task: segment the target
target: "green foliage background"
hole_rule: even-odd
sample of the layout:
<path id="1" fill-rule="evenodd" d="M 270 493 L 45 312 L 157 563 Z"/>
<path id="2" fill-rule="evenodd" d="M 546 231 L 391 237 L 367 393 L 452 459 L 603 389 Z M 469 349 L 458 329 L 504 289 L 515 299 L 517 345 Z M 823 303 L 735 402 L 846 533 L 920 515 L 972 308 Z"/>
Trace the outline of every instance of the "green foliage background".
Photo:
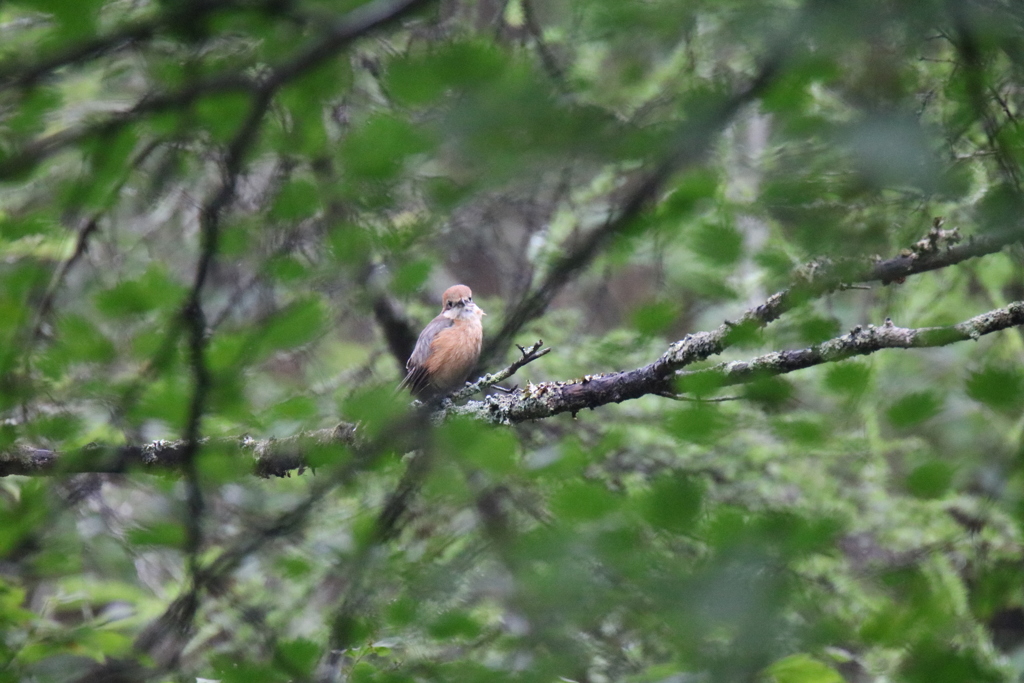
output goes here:
<path id="1" fill-rule="evenodd" d="M 452 0 L 412 3 L 341 0 L 21 0 L 0 5 L 0 451 L 27 444 L 82 456 L 71 468 L 89 471 L 89 443 L 134 444 L 193 436 L 283 437 L 349 420 L 381 448 L 369 459 L 338 445 L 306 452 L 316 471 L 265 481 L 228 449 L 205 446 L 178 472 L 9 477 L 0 481 L 0 680 L 63 681 L 117 669 L 126 680 L 577 681 L 952 682 L 1018 680 L 1024 675 L 1024 449 L 1024 341 L 1019 328 L 941 349 L 890 351 L 702 394 L 689 402 L 654 396 L 506 428 L 458 420 L 420 429 L 427 465 L 386 441 L 407 399 L 392 394 L 404 360 L 389 352 L 379 304 L 399 302 L 415 331 L 433 315 L 440 290 L 457 281 L 473 286 L 492 336 L 513 307 L 559 270 L 590 234 L 607 233 L 542 313 L 513 335 L 523 345 L 541 337 L 554 351 L 518 373 L 519 385 L 643 366 L 685 335 L 735 318 L 825 259 L 893 257 L 927 234 L 937 216 L 964 236 L 1020 228 L 1024 11 L 1015 1 L 808 0 Z M 812 299 L 727 352 L 727 360 L 806 346 L 887 318 L 904 327 L 949 325 L 1024 297 L 1020 262 L 1010 250 L 890 284 Z M 667 168 L 647 202 L 608 231 L 606 227 L 653 169 Z M 395 528 L 381 534 L 381 516 L 413 471 L 416 485 Z M 397 17 L 345 40 L 330 37 L 389 7 Z M 173 629 L 159 619 L 182 598 L 194 597 L 196 612 Z M 484 369 L 501 368 L 516 352 L 497 347 Z M 230 568 L 203 584 L 202 567 Z"/>

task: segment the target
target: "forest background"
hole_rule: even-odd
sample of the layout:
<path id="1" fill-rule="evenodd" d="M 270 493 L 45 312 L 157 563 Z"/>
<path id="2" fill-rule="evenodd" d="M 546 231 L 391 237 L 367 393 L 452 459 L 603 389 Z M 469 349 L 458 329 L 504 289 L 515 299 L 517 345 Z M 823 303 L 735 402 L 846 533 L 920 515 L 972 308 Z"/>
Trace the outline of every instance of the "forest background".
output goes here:
<path id="1" fill-rule="evenodd" d="M 21 0 L 0 5 L 0 681 L 761 681 L 769 683 L 1000 681 L 1024 677 L 1024 276 L 1021 265 L 1024 68 L 1024 4 L 1010 0 Z M 461 281 L 488 313 L 478 376 L 511 367 L 500 392 L 491 378 L 428 414 L 394 391 L 419 329 L 436 313 L 440 291 Z"/>

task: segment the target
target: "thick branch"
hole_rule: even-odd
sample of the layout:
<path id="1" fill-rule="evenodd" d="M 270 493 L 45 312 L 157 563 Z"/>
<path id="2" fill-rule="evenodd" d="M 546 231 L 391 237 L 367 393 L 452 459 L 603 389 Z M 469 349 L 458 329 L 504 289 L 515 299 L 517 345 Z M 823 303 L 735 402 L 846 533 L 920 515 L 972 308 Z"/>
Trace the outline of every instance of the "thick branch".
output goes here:
<path id="1" fill-rule="evenodd" d="M 604 375 L 590 375 L 566 382 L 544 382 L 504 396 L 488 396 L 484 400 L 448 409 L 448 415 L 463 415 L 500 424 L 511 424 L 544 418 L 567 412 L 574 414 L 582 410 L 650 395 L 662 395 L 676 390 L 677 372 L 664 370 L 677 366 L 676 356 L 687 358 L 708 357 L 715 348 L 715 333 L 705 333 L 690 336 L 677 343 L 655 363 L 634 370 Z M 1015 302 L 1004 308 L 994 310 L 954 326 L 917 329 L 899 328 L 890 324 L 880 327 L 857 328 L 849 334 L 814 347 L 795 351 L 774 352 L 745 362 L 726 363 L 701 371 L 682 373 L 682 391 L 686 390 L 687 379 L 714 374 L 720 376 L 719 386 L 751 381 L 756 378 L 780 374 L 887 348 L 911 348 L 949 345 L 1024 324 L 1024 302 Z"/>
<path id="2" fill-rule="evenodd" d="M 575 413 L 583 409 L 673 390 L 671 376 L 680 369 L 718 354 L 751 331 L 765 326 L 796 306 L 855 282 L 881 282 L 886 284 L 914 274 L 935 270 L 976 257 L 997 252 L 1007 245 L 1024 240 L 1024 231 L 1015 227 L 1001 232 L 994 232 L 971 238 L 962 243 L 945 246 L 937 241 L 926 239 L 898 256 L 884 261 L 852 260 L 818 262 L 805 269 L 800 281 L 768 298 L 765 303 L 747 311 L 735 322 L 728 322 L 711 331 L 692 334 L 670 346 L 666 353 L 649 365 L 633 370 L 600 375 L 589 375 L 574 381 L 544 383 L 504 397 L 490 396 L 484 401 L 457 408 L 453 412 L 472 415 L 500 423 L 510 423 L 542 418 L 564 412 Z"/>
<path id="3" fill-rule="evenodd" d="M 716 386 L 726 386 L 749 382 L 753 380 L 787 373 L 860 355 L 866 355 L 885 349 L 938 347 L 961 341 L 976 340 L 982 336 L 1024 324 L 1024 301 L 1018 301 L 1001 308 L 990 311 L 955 325 L 924 328 L 909 328 L 897 327 L 887 320 L 883 326 L 858 326 L 845 335 L 805 349 L 769 353 L 746 361 L 727 362 L 703 370 L 677 373 L 682 389 L 693 379 L 714 376 Z"/>

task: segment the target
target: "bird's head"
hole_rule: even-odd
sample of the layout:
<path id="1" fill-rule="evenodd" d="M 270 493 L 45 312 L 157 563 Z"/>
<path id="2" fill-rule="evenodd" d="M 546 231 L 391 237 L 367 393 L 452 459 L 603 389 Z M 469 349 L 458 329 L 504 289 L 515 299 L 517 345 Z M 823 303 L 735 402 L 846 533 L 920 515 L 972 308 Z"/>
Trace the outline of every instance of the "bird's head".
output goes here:
<path id="1" fill-rule="evenodd" d="M 442 297 L 442 315 L 453 320 L 477 318 L 487 314 L 474 303 L 471 288 L 460 284 L 447 288 Z"/>

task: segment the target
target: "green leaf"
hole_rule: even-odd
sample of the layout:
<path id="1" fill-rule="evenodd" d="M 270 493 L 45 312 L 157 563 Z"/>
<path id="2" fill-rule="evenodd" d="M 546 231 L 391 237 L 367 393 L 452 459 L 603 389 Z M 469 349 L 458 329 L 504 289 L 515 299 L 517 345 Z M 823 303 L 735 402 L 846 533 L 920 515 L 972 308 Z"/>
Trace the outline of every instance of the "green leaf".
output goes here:
<path id="1" fill-rule="evenodd" d="M 647 303 L 636 307 L 632 315 L 632 321 L 634 326 L 641 335 L 652 336 L 665 332 L 679 317 L 679 307 L 674 302 L 664 300 Z"/>
<path id="2" fill-rule="evenodd" d="M 690 213 L 707 201 L 714 198 L 717 192 L 719 179 L 714 170 L 706 168 L 698 168 L 685 173 L 667 198 L 658 205 L 658 220 L 667 221 L 666 229 L 676 231 L 680 228 L 678 221 L 682 220 Z"/>
<path id="3" fill-rule="evenodd" d="M 808 446 L 820 445 L 825 441 L 828 432 L 822 421 L 809 418 L 792 418 L 790 419 L 780 419 L 773 422 L 773 428 L 780 437 Z"/>
<path id="4" fill-rule="evenodd" d="M 186 291 L 184 287 L 170 278 L 162 266 L 153 263 L 142 276 L 136 279 L 123 281 L 109 289 L 101 291 L 95 297 L 95 305 L 99 311 L 110 318 L 121 319 L 143 315 L 157 309 L 179 305 Z"/>
<path id="5" fill-rule="evenodd" d="M 265 663 L 244 661 L 225 655 L 217 655 L 212 658 L 211 663 L 213 667 L 213 678 L 220 683 L 285 683 L 293 679 L 287 674 L 269 666 Z"/>
<path id="6" fill-rule="evenodd" d="M 246 93 L 227 93 L 209 96 L 200 100 L 195 107 L 200 125 L 209 131 L 215 142 L 225 143 L 231 140 L 240 129 L 251 108 L 250 97 Z"/>
<path id="7" fill-rule="evenodd" d="M 968 396 L 997 410 L 1008 411 L 1014 411 L 1024 406 L 1024 375 L 1017 367 L 1004 367 L 991 365 L 971 375 L 967 382 L 966 388 Z"/>
<path id="8" fill-rule="evenodd" d="M 75 631 L 75 649 L 99 663 L 104 663 L 108 657 L 116 657 L 125 655 L 131 650 L 133 640 L 131 636 L 107 629 L 89 628 L 80 628 Z"/>
<path id="9" fill-rule="evenodd" d="M 766 410 L 778 410 L 782 408 L 792 399 L 796 392 L 794 386 L 785 379 L 778 377 L 761 377 L 745 385 L 743 389 L 743 394 L 745 398 L 759 405 Z"/>
<path id="10" fill-rule="evenodd" d="M 842 530 L 842 525 L 835 519 L 825 516 L 806 517 L 796 512 L 784 510 L 764 512 L 754 523 L 755 532 L 759 539 L 769 542 L 789 557 L 797 557 L 813 553 L 829 552 L 834 546 L 837 537 Z"/>
<path id="11" fill-rule="evenodd" d="M 298 580 L 304 579 L 310 575 L 313 568 L 312 562 L 304 557 L 296 556 L 279 556 L 275 558 L 275 565 L 286 578 Z"/>
<path id="12" fill-rule="evenodd" d="M 729 421 L 718 408 L 710 405 L 696 404 L 692 407 L 676 411 L 669 415 L 666 421 L 667 430 L 681 440 L 696 443 L 708 443 L 724 432 L 729 426 Z"/>
<path id="13" fill-rule="evenodd" d="M 57 22 L 58 34 L 61 41 L 80 40 L 95 31 L 95 24 L 103 0 L 23 0 L 20 4 L 51 15 Z"/>
<path id="14" fill-rule="evenodd" d="M 380 113 L 371 117 L 362 125 L 355 129 L 343 140 L 340 150 L 343 169 L 348 176 L 360 180 L 382 181 L 392 179 L 400 170 L 406 158 L 426 150 L 430 147 L 428 138 L 408 121 L 389 114 Z"/>
<path id="15" fill-rule="evenodd" d="M 275 659 L 283 673 L 293 676 L 310 677 L 321 654 L 321 647 L 312 641 L 301 638 L 279 641 L 275 646 Z"/>
<path id="16" fill-rule="evenodd" d="M 584 481 L 576 481 L 565 484 L 552 498 L 551 503 L 552 509 L 559 518 L 565 521 L 590 521 L 598 519 L 617 509 L 621 501 L 603 485 Z"/>
<path id="17" fill-rule="evenodd" d="M 6 555 L 37 531 L 48 513 L 50 504 L 48 499 L 51 495 L 41 482 L 27 482 L 13 487 L 13 495 L 4 496 L 0 503 L 0 554 Z"/>
<path id="18" fill-rule="evenodd" d="M 517 452 L 518 443 L 513 434 L 473 420 L 452 420 L 439 431 L 439 443 L 443 451 L 451 454 L 478 469 L 500 475 L 506 475 L 516 470 L 518 465 Z"/>
<path id="19" fill-rule="evenodd" d="M 376 435 L 393 428 L 399 419 L 407 410 L 407 397 L 396 394 L 394 386 L 363 387 L 340 401 L 340 412 L 347 420 L 360 423 L 360 429 L 371 435 Z"/>
<path id="20" fill-rule="evenodd" d="M 373 233 L 368 229 L 355 224 L 344 223 L 331 227 L 329 237 L 333 256 L 343 264 L 361 264 L 367 259 L 373 247 Z"/>
<path id="21" fill-rule="evenodd" d="M 840 324 L 837 318 L 831 318 L 815 316 L 805 316 L 799 323 L 799 333 L 802 341 L 811 344 L 819 344 L 839 335 L 840 329 Z"/>
<path id="22" fill-rule="evenodd" d="M 76 437 L 84 431 L 84 422 L 82 417 L 74 414 L 66 413 L 58 413 L 42 416 L 30 423 L 30 431 L 33 437 L 44 439 L 50 442 L 65 442 Z"/>
<path id="23" fill-rule="evenodd" d="M 431 259 L 419 259 L 399 266 L 392 279 L 392 290 L 398 295 L 405 295 L 418 291 L 428 279 L 434 264 Z"/>
<path id="24" fill-rule="evenodd" d="M 305 263 L 293 256 L 287 255 L 280 255 L 267 260 L 266 267 L 268 274 L 278 281 L 284 283 L 289 283 L 299 281 L 305 278 L 308 274 L 309 270 Z"/>
<path id="25" fill-rule="evenodd" d="M 60 226 L 54 217 L 46 212 L 35 212 L 24 215 L 10 216 L 0 213 L 0 239 L 13 241 L 27 236 L 56 234 Z"/>
<path id="26" fill-rule="evenodd" d="M 127 538 L 132 545 L 161 546 L 173 548 L 183 548 L 186 537 L 185 529 L 180 523 L 170 522 L 154 522 L 144 527 L 132 529 L 127 532 Z"/>
<path id="27" fill-rule="evenodd" d="M 83 316 L 74 314 L 66 314 L 59 319 L 56 328 L 56 337 L 58 344 L 52 355 L 65 362 L 106 363 L 113 361 L 116 356 L 116 348 L 94 323 Z"/>
<path id="28" fill-rule="evenodd" d="M 743 235 L 731 224 L 702 223 L 695 231 L 692 238 L 691 249 L 698 255 L 708 260 L 711 264 L 719 266 L 728 266 L 736 264 L 742 256 L 743 250 Z"/>
<path id="29" fill-rule="evenodd" d="M 888 409 L 887 414 L 888 419 L 895 427 L 903 428 L 918 424 L 935 416 L 942 410 L 943 400 L 933 392 L 926 391 L 908 394 L 900 398 Z"/>
<path id="30" fill-rule="evenodd" d="M 654 526 L 675 533 L 685 534 L 691 531 L 701 511 L 705 488 L 700 482 L 687 475 L 680 473 L 673 473 L 659 477 L 654 481 L 648 493 L 644 496 L 643 513 L 646 520 Z"/>
<path id="31" fill-rule="evenodd" d="M 206 445 L 200 450 L 196 459 L 197 467 L 201 481 L 205 484 L 224 484 L 232 482 L 236 482 L 252 473 L 253 463 L 249 458 L 240 457 L 236 449 L 232 446 L 211 443 Z M 211 412 L 225 412 L 221 406 L 215 406 L 219 410 Z"/>
<path id="32" fill-rule="evenodd" d="M 909 683 L 963 683 L 969 681 L 973 683 L 995 683 L 1006 680 L 1002 674 L 986 663 L 973 650 L 934 640 L 925 640 L 912 648 L 904 660 L 902 667 L 903 680 Z"/>
<path id="33" fill-rule="evenodd" d="M 296 421 L 301 422 L 311 420 L 317 417 L 319 413 L 318 403 L 311 397 L 307 396 L 295 396 L 278 403 L 266 411 L 266 418 L 272 421 Z"/>
<path id="34" fill-rule="evenodd" d="M 835 393 L 855 397 L 862 395 L 867 389 L 870 383 L 871 371 L 868 366 L 860 362 L 849 360 L 830 365 L 826 372 L 824 384 L 827 389 Z"/>
<path id="35" fill-rule="evenodd" d="M 143 395 L 128 413 L 137 425 L 149 419 L 156 419 L 165 422 L 171 430 L 183 427 L 188 414 L 191 392 L 185 376 L 174 374 L 159 379 L 146 384 Z"/>
<path id="36" fill-rule="evenodd" d="M 492 82 L 499 77 L 504 68 L 504 56 L 491 45 L 483 42 L 467 42 L 450 43 L 434 49 L 430 54 L 407 57 L 394 60 L 388 65 L 387 82 L 389 93 L 402 103 L 412 106 L 427 104 L 439 98 L 452 88 L 462 89 L 475 87 Z"/>
<path id="37" fill-rule="evenodd" d="M 429 634 L 436 639 L 443 640 L 458 638 L 464 638 L 471 639 L 477 637 L 481 632 L 481 625 L 466 612 L 455 610 L 441 615 L 431 622 L 427 629 Z"/>
<path id="38" fill-rule="evenodd" d="M 271 218 L 283 221 L 296 221 L 311 216 L 320 209 L 320 201 L 319 192 L 315 184 L 307 180 L 299 178 L 290 180 L 279 192 L 269 212 Z"/>
<path id="39" fill-rule="evenodd" d="M 844 678 L 830 666 L 806 654 L 801 653 L 789 656 L 774 663 L 765 670 L 775 683 L 844 683 Z"/>
<path id="40" fill-rule="evenodd" d="M 420 605 L 417 601 L 407 597 L 400 597 L 388 606 L 386 612 L 388 623 L 396 627 L 407 626 L 414 621 L 420 609 Z"/>
<path id="41" fill-rule="evenodd" d="M 937 459 L 918 466 L 907 475 L 906 482 L 907 490 L 915 497 L 925 499 L 934 499 L 943 496 L 947 491 L 952 483 L 954 475 L 954 467 Z"/>
<path id="42" fill-rule="evenodd" d="M 21 100 L 18 107 L 8 116 L 4 120 L 5 127 L 12 137 L 27 137 L 40 133 L 49 120 L 51 112 L 61 106 L 63 102 L 63 95 L 57 88 L 44 86 L 35 88 L 27 93 Z"/>
<path id="43" fill-rule="evenodd" d="M 129 127 L 121 130 L 116 134 L 101 135 L 88 143 L 83 150 L 88 157 L 91 169 L 69 193 L 64 200 L 67 205 L 77 208 L 103 208 L 118 197 L 116 191 L 125 176 L 131 169 L 129 158 L 136 146 L 137 138 L 135 130 Z"/>
<path id="44" fill-rule="evenodd" d="M 294 348 L 311 342 L 321 334 L 327 322 L 327 314 L 325 304 L 318 298 L 307 298 L 293 303 L 276 312 L 265 324 L 260 334 L 258 343 L 264 354 L 274 351 Z"/>

